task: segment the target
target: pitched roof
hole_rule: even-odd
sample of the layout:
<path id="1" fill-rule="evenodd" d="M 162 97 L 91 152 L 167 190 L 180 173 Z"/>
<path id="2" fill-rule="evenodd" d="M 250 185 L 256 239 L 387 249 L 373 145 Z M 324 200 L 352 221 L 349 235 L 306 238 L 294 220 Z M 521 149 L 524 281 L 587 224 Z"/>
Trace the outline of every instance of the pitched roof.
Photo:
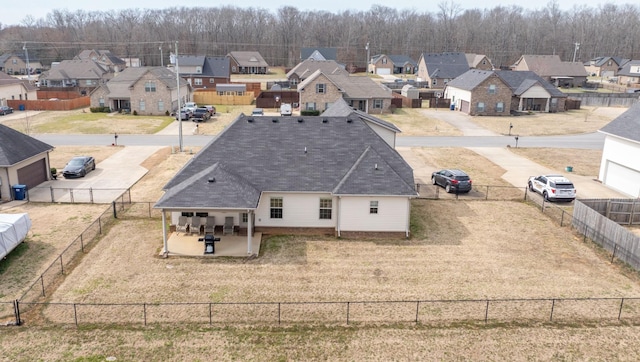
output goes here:
<path id="1" fill-rule="evenodd" d="M 234 51 L 230 52 L 228 56 L 232 57 L 240 66 L 253 67 L 268 67 L 268 65 L 259 52 L 253 51 Z"/>
<path id="2" fill-rule="evenodd" d="M 626 111 L 599 130 L 600 132 L 626 139 L 633 142 L 640 143 L 640 103 L 635 103 Z"/>
<path id="3" fill-rule="evenodd" d="M 464 53 L 423 53 L 421 56 L 425 63 L 429 77 L 434 78 L 440 78 L 451 79 L 455 78 L 469 70 L 469 65 Z"/>
<path id="4" fill-rule="evenodd" d="M 166 192 L 154 207 L 163 208 L 183 207 L 200 208 L 206 207 L 225 208 L 256 208 L 261 192 L 316 192 L 346 195 L 385 195 L 412 196 L 416 195 L 412 170 L 402 157 L 368 126 L 362 119 L 355 117 L 257 117 L 240 115 L 237 119 L 198 153 L 165 187 Z"/>
<path id="5" fill-rule="evenodd" d="M 522 71 L 500 70 L 495 70 L 494 72 L 509 86 L 515 95 L 520 95 L 530 88 L 532 85 L 538 84 L 544 88 L 552 97 L 563 98 L 568 96 L 534 72 L 532 71 Z"/>
<path id="6" fill-rule="evenodd" d="M 315 71 L 320 70 L 325 74 L 342 74 L 347 75 L 348 73 L 342 65 L 333 60 L 325 60 L 305 59 L 289 71 L 286 75 L 287 79 L 294 75 L 297 75 L 299 79 L 305 79 L 315 72 Z"/>
<path id="7" fill-rule="evenodd" d="M 374 81 L 370 78 L 365 76 L 350 76 L 339 74 L 332 74 L 328 75 L 324 75 L 340 88 L 343 93 L 343 97 L 354 99 L 372 99 L 377 98 L 379 99 L 392 98 L 392 91 L 387 87 L 379 83 Z"/>
<path id="8" fill-rule="evenodd" d="M 133 68 L 126 68 L 121 72 L 117 73 L 111 80 L 104 85 L 108 90 L 108 96 L 111 98 L 129 98 L 131 94 L 131 87 L 143 76 L 149 72 L 165 86 L 169 89 L 176 89 L 176 74 L 171 69 L 164 67 L 135 67 Z M 180 85 L 184 86 L 188 84 L 186 80 L 180 77 Z"/>
<path id="9" fill-rule="evenodd" d="M 301 48 L 300 53 L 300 59 L 304 60 L 309 58 L 313 58 L 317 60 L 337 60 L 337 48 L 316 48 L 310 47 L 312 48 Z"/>
<path id="10" fill-rule="evenodd" d="M 201 66 L 202 68 L 201 73 L 196 73 L 199 75 L 204 76 L 229 78 L 230 72 L 229 57 L 210 57 L 191 55 L 178 55 L 178 62 L 179 66 Z M 197 74 L 195 73 L 187 73 L 182 71 L 182 68 L 179 74 Z"/>
<path id="11" fill-rule="evenodd" d="M 640 77 L 640 74 L 637 69 L 640 65 L 640 60 L 632 60 L 624 64 L 624 66 L 618 71 L 618 75 L 628 76 L 635 77 Z"/>
<path id="12" fill-rule="evenodd" d="M 327 117 L 358 117 L 367 122 L 373 123 L 397 133 L 402 131 L 392 123 L 378 118 L 365 112 L 356 109 L 351 107 L 342 97 L 331 104 L 320 116 Z"/>
<path id="13" fill-rule="evenodd" d="M 409 64 L 415 67 L 418 64 L 412 58 L 406 55 L 388 55 L 388 58 L 392 61 L 395 66 L 403 66 L 407 64 Z"/>
<path id="14" fill-rule="evenodd" d="M 1 124 L 0 125 L 0 167 L 8 167 L 16 164 L 29 158 L 45 152 L 53 150 L 54 147 L 27 135 Z"/>
<path id="15" fill-rule="evenodd" d="M 465 53 L 465 56 L 468 62 L 469 66 L 469 67 L 474 68 L 484 59 L 486 58 L 490 61 L 486 56 L 487 55 L 481 54 Z M 494 66 L 491 63 L 492 67 Z"/>
<path id="16" fill-rule="evenodd" d="M 522 55 L 516 64 L 524 63 L 526 69 L 534 72 L 542 77 L 566 76 L 573 77 L 586 77 L 588 74 L 582 62 L 563 62 L 558 55 Z"/>
<path id="17" fill-rule="evenodd" d="M 19 79 L 7 74 L 4 72 L 0 71 L 0 86 L 12 85 L 15 84 L 22 83 L 22 80 Z"/>
<path id="18" fill-rule="evenodd" d="M 488 71 L 482 70 L 472 69 L 467 71 L 461 75 L 450 81 L 447 85 L 449 87 L 453 87 L 465 90 L 472 90 L 474 89 L 485 80 L 494 74 L 496 74 L 492 71 Z"/>
<path id="19" fill-rule="evenodd" d="M 101 59 L 92 59 L 90 54 L 94 53 L 97 54 L 100 58 L 104 57 L 109 60 L 112 64 L 125 65 L 125 61 L 114 54 L 109 50 L 100 50 L 88 49 L 80 52 L 76 57 L 76 59 L 83 60 L 92 60 L 101 61 Z"/>
<path id="20" fill-rule="evenodd" d="M 41 75 L 41 79 L 54 80 L 81 79 L 101 79 L 108 71 L 101 65 L 95 61 L 91 60 L 64 60 L 54 66 L 48 71 L 45 74 Z"/>

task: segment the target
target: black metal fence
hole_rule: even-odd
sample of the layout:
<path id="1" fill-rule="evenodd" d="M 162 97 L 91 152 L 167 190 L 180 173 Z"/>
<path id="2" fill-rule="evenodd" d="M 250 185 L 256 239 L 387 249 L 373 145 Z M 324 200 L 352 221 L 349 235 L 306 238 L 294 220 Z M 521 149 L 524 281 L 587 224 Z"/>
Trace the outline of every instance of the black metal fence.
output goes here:
<path id="1" fill-rule="evenodd" d="M 416 184 L 416 189 L 419 194 L 419 199 L 451 199 L 474 200 L 521 200 L 525 199 L 527 191 L 526 187 L 505 186 L 487 185 L 474 185 L 471 191 L 467 193 L 460 193 L 456 192 L 448 193 L 440 186 L 429 184 Z"/>
<path id="2" fill-rule="evenodd" d="M 640 320 L 640 298 L 538 298 L 534 299 L 485 299 L 449 300 L 370 301 L 284 302 L 226 303 L 36 303 L 15 302 L 16 320 L 20 320 L 20 308 L 40 306 L 41 313 L 53 324 L 85 325 L 106 324 L 139 324 L 143 325 L 180 323 L 215 324 L 263 324 L 267 325 L 303 323 L 340 324 L 395 323 L 446 324 L 464 322 L 499 323 L 550 322 L 564 323 L 622 321 L 636 323 Z"/>

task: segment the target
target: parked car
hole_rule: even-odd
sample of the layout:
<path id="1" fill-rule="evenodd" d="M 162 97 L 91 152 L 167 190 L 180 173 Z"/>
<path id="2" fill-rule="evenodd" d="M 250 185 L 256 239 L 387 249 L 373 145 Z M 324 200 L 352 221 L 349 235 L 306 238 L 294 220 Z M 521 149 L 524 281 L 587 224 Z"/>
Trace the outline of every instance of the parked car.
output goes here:
<path id="1" fill-rule="evenodd" d="M 460 193 L 468 193 L 472 188 L 472 181 L 470 177 L 463 171 L 458 169 L 444 169 L 439 171 L 432 173 L 432 184 L 441 186 L 445 188 L 446 192 L 451 193 L 451 192 Z"/>
<path id="2" fill-rule="evenodd" d="M 211 116 L 208 109 L 206 108 L 197 108 L 194 112 L 192 117 L 192 121 L 197 122 L 205 122 L 211 118 Z"/>
<path id="3" fill-rule="evenodd" d="M 252 116 L 263 116 L 264 114 L 264 112 L 262 108 L 254 108 L 252 112 Z"/>
<path id="4" fill-rule="evenodd" d="M 576 190 L 572 182 L 568 179 L 561 175 L 542 175 L 538 176 L 533 176 L 528 179 L 528 187 L 530 191 L 537 192 L 541 194 L 546 201 L 558 201 L 562 200 L 572 202 L 576 196 Z"/>
<path id="5" fill-rule="evenodd" d="M 186 121 L 190 120 L 192 116 L 192 112 L 188 110 L 182 109 L 180 112 L 180 118 L 177 117 L 179 116 L 176 116 L 176 120 L 180 119 L 182 121 Z"/>
<path id="6" fill-rule="evenodd" d="M 211 116 L 215 115 L 216 113 L 216 107 L 212 105 L 204 105 L 203 108 L 207 108 L 208 109 Z"/>
<path id="7" fill-rule="evenodd" d="M 89 156 L 78 156 L 71 159 L 63 169 L 62 173 L 65 178 L 84 177 L 88 173 L 95 169 L 95 161 L 93 157 Z"/>
<path id="8" fill-rule="evenodd" d="M 198 108 L 197 104 L 194 102 L 186 102 L 183 107 L 182 109 L 185 110 L 187 110 L 193 113 L 194 112 L 196 108 Z"/>
<path id="9" fill-rule="evenodd" d="M 291 116 L 292 114 L 292 105 L 289 103 L 282 103 L 280 107 L 280 112 L 281 116 Z"/>
<path id="10" fill-rule="evenodd" d="M 8 106 L 0 106 L 0 115 L 4 115 L 8 114 L 13 113 L 13 108 L 12 108 Z"/>

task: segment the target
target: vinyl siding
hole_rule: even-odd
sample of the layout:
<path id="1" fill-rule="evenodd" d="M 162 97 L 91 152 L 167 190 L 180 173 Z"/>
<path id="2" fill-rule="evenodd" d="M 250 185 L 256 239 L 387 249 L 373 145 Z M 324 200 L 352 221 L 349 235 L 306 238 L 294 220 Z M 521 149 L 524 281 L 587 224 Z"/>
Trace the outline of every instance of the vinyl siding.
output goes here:
<path id="1" fill-rule="evenodd" d="M 333 197 L 332 208 L 332 219 L 319 219 L 319 212 L 320 198 L 328 198 L 332 196 L 328 193 L 263 193 L 260 198 L 259 205 L 256 211 L 256 218 L 255 223 L 256 227 L 260 226 L 269 227 L 334 227 L 336 223 L 336 199 Z M 270 218 L 270 201 L 271 197 L 283 197 L 283 219 L 274 219 Z"/>
<path id="2" fill-rule="evenodd" d="M 339 214 L 341 231 L 366 231 L 405 232 L 407 228 L 407 220 L 409 220 L 409 199 L 405 197 L 374 196 L 368 197 L 345 196 L 340 199 L 340 209 Z M 378 201 L 378 214 L 370 214 L 370 201 Z"/>

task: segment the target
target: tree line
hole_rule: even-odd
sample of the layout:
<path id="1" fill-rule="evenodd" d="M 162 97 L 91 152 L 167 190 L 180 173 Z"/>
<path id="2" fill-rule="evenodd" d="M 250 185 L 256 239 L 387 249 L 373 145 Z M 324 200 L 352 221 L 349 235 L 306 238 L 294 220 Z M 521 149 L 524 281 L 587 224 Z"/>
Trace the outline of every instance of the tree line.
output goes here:
<path id="1" fill-rule="evenodd" d="M 45 64 L 71 58 L 84 49 L 108 49 L 121 58 L 140 58 L 144 65 L 161 65 L 161 49 L 166 65 L 177 41 L 179 54 L 223 56 L 232 51 L 259 51 L 270 65 L 290 67 L 300 62 L 300 49 L 304 47 L 336 47 L 339 61 L 364 67 L 368 54 L 407 54 L 417 61 L 421 53 L 458 52 L 487 54 L 496 66 L 509 66 L 523 54 L 558 55 L 565 61 L 585 61 L 598 56 L 616 56 L 633 59 L 640 59 L 640 5 L 608 3 L 597 7 L 575 6 L 570 10 L 563 11 L 556 0 L 537 10 L 526 10 L 519 6 L 498 6 L 488 9 L 463 9 L 453 1 L 439 3 L 432 12 L 420 12 L 373 5 L 369 10 L 333 12 L 323 11 L 301 11 L 291 6 L 284 6 L 274 12 L 260 8 L 241 8 L 233 6 L 154 9 L 132 9 L 104 12 L 56 10 L 39 19 L 28 16 L 17 26 L 3 27 L 0 31 L 0 52 L 23 52 L 24 45 L 30 55 Z"/>

